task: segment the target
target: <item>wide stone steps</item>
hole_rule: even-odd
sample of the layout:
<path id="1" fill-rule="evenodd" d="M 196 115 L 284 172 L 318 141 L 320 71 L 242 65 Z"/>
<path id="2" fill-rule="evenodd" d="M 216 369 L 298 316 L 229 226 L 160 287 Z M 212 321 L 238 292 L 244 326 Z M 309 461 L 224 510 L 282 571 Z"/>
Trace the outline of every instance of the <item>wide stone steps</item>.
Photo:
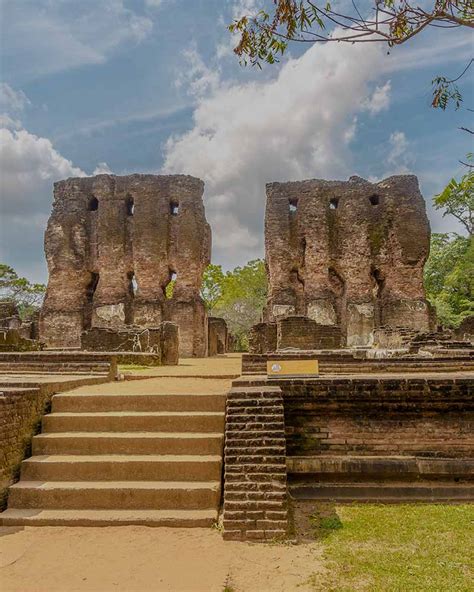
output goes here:
<path id="1" fill-rule="evenodd" d="M 53 398 L 52 407 L 52 413 L 63 412 L 85 413 L 123 411 L 131 410 L 135 412 L 152 411 L 198 411 L 225 412 L 225 394 L 215 394 L 143 395 L 111 395 L 89 394 L 80 395 L 58 394 Z"/>
<path id="2" fill-rule="evenodd" d="M 184 427 L 188 432 L 223 432 L 224 426 L 224 413 L 212 412 L 140 412 L 122 411 L 117 412 L 73 413 L 54 413 L 43 418 L 43 431 L 46 433 L 51 432 L 84 431 L 116 431 L 123 432 L 146 431 L 177 431 Z"/>
<path id="3" fill-rule="evenodd" d="M 33 438 L 33 456 L 22 463 L 20 481 L 10 488 L 7 511 L 1 515 L 3 525 L 116 525 L 137 524 L 153 526 L 208 526 L 216 520 L 220 501 L 224 423 L 225 395 L 166 394 L 130 395 L 75 394 L 71 393 L 53 396 L 52 413 L 43 417 L 43 432 Z"/>
<path id="4" fill-rule="evenodd" d="M 72 510 L 18 509 L 11 508 L 2 513 L 3 526 L 92 526 L 96 527 L 109 526 L 121 526 L 134 525 L 154 527 L 209 527 L 215 522 L 216 516 L 215 510 L 134 510 L 130 509 L 124 510 Z"/>
<path id="5" fill-rule="evenodd" d="M 222 451 L 223 439 L 223 433 L 219 432 L 212 433 L 168 432 L 78 432 L 63 433 L 59 432 L 40 434 L 34 437 L 32 447 L 34 455 L 96 455 L 131 454 L 136 455 L 159 454 L 187 454 L 220 455 Z"/>
<path id="6" fill-rule="evenodd" d="M 396 482 L 386 483 L 375 482 L 353 483 L 301 483 L 290 485 L 289 490 L 291 496 L 296 499 L 341 502 L 365 502 L 394 503 L 417 502 L 472 502 L 474 498 L 474 483 L 459 483 L 436 481 L 431 482 L 423 481 L 419 483 Z"/>
<path id="7" fill-rule="evenodd" d="M 156 509 L 164 510 L 182 509 L 208 509 L 217 507 L 220 495 L 220 481 L 198 482 L 152 481 L 56 481 L 21 481 L 10 488 L 9 499 L 9 506 L 16 508 L 69 509 Z"/>
<path id="8" fill-rule="evenodd" d="M 63 455 L 35 456 L 22 463 L 21 472 L 21 479 L 27 481 L 125 481 L 129 480 L 138 481 L 194 481 L 213 480 L 219 475 L 221 464 L 221 457 L 217 455 L 104 455 Z"/>

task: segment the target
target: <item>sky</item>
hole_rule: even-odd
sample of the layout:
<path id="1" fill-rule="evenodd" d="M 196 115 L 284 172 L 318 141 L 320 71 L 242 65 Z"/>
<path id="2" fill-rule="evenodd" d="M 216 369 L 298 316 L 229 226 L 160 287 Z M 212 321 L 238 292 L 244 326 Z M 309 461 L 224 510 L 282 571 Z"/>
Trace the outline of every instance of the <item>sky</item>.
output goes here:
<path id="1" fill-rule="evenodd" d="M 294 44 L 279 63 L 262 69 L 241 66 L 232 49 L 236 42 L 226 28 L 233 18 L 253 11 L 268 0 L 34 0 L 0 0 L 1 31 L 0 142 L 0 260 L 31 280 L 46 282 L 47 272 L 43 251 L 44 230 L 51 210 L 53 183 L 59 179 L 110 172 L 118 175 L 136 172 L 192 174 L 205 180 L 205 211 L 213 233 L 213 261 L 227 269 L 264 255 L 263 220 L 266 182 L 318 178 L 346 180 L 353 174 L 375 181 L 394 174 L 417 174 L 433 232 L 460 231 L 456 223 L 432 208 L 432 198 L 452 177 L 464 173 L 459 160 L 474 149 L 470 136 L 457 128 L 471 123 L 467 109 L 441 111 L 430 108 L 432 79 L 439 74 L 454 78 L 463 70 L 473 52 L 473 33 L 460 29 L 428 29 L 403 46 L 389 50 L 384 44 Z M 474 106 L 473 72 L 460 80 L 465 106 Z"/>

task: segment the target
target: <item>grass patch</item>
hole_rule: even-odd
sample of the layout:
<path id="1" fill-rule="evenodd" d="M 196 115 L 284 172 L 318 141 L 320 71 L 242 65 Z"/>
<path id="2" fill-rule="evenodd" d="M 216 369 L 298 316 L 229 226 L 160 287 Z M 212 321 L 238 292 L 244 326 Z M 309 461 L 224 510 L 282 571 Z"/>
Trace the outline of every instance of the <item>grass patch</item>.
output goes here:
<path id="1" fill-rule="evenodd" d="M 131 371 L 142 370 L 149 370 L 152 366 L 133 364 L 121 364 L 117 366 L 119 371 L 125 370 L 123 371 L 128 371 L 133 370 Z"/>
<path id="2" fill-rule="evenodd" d="M 314 537 L 322 542 L 327 566 L 326 575 L 316 574 L 309 581 L 314 591 L 343 592 L 471 592 L 474 579 L 474 505 L 361 505 L 333 506 L 332 512 L 325 507 L 310 514 L 309 519 Z"/>

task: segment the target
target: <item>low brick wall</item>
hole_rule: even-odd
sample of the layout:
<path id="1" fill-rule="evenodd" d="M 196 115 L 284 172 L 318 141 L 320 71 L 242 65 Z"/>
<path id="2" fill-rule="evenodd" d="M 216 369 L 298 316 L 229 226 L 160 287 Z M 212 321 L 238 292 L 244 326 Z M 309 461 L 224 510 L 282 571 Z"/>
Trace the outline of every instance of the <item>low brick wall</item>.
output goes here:
<path id="1" fill-rule="evenodd" d="M 50 397 L 47 393 L 38 388 L 26 388 L 8 389 L 2 390 L 0 387 L 0 447 L 1 451 L 0 462 L 0 510 L 5 506 L 7 489 L 16 477 L 21 461 L 28 455 L 31 439 L 39 427 L 40 420 L 47 407 Z"/>
<path id="2" fill-rule="evenodd" d="M 323 380 L 292 380 L 279 383 L 284 395 L 286 438 L 288 456 L 343 455 L 369 455 L 376 456 L 391 455 L 457 458 L 474 456 L 474 380 L 469 378 L 433 378 L 386 378 L 380 379 L 360 378 Z"/>
<path id="3" fill-rule="evenodd" d="M 102 377 L 72 378 L 70 380 L 54 382 L 54 378 L 48 383 L 26 385 L 21 383 L 21 378 L 13 385 L 0 385 L 0 512 L 5 507 L 8 488 L 17 479 L 21 461 L 30 455 L 30 450 L 32 437 L 40 430 L 41 417 L 48 411 L 53 394 L 85 385 L 101 384 L 109 380 L 108 376 Z"/>
<path id="4" fill-rule="evenodd" d="M 319 352 L 309 351 L 304 352 L 296 351 L 278 352 L 263 354 L 257 354 L 247 353 L 242 356 L 242 375 L 254 374 L 265 375 L 267 360 L 302 359 L 318 359 L 320 374 L 328 375 L 335 374 L 365 374 L 419 372 L 425 373 L 434 372 L 474 372 L 474 350 L 464 351 L 461 356 L 452 353 L 440 352 L 430 358 L 418 357 L 405 357 L 397 356 L 385 358 L 365 358 L 366 351 L 343 350 L 333 351 L 317 351 Z"/>
<path id="5" fill-rule="evenodd" d="M 223 516 L 224 538 L 228 540 L 252 540 L 261 541 L 278 539 L 285 537 L 287 529 L 287 501 L 286 458 L 284 424 L 283 401 L 281 390 L 277 387 L 233 388 L 227 396 L 225 441 L 224 509 Z"/>
<path id="6" fill-rule="evenodd" d="M 277 349 L 294 348 L 298 348 L 304 350 L 341 348 L 343 340 L 340 327 L 332 325 L 322 325 L 307 317 L 301 316 L 292 316 L 277 321 Z"/>

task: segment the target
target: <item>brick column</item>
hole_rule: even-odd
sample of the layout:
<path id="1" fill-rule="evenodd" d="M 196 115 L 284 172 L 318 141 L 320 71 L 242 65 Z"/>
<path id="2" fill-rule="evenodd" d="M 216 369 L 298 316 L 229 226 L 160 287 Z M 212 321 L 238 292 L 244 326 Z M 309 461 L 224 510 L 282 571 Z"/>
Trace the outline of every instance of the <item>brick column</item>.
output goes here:
<path id="1" fill-rule="evenodd" d="M 249 540 L 266 541 L 285 537 L 287 529 L 287 486 L 283 396 L 279 387 L 235 387 L 227 395 L 224 460 L 225 464 L 224 485 L 224 510 L 223 517 L 224 535 L 225 540 Z"/>

